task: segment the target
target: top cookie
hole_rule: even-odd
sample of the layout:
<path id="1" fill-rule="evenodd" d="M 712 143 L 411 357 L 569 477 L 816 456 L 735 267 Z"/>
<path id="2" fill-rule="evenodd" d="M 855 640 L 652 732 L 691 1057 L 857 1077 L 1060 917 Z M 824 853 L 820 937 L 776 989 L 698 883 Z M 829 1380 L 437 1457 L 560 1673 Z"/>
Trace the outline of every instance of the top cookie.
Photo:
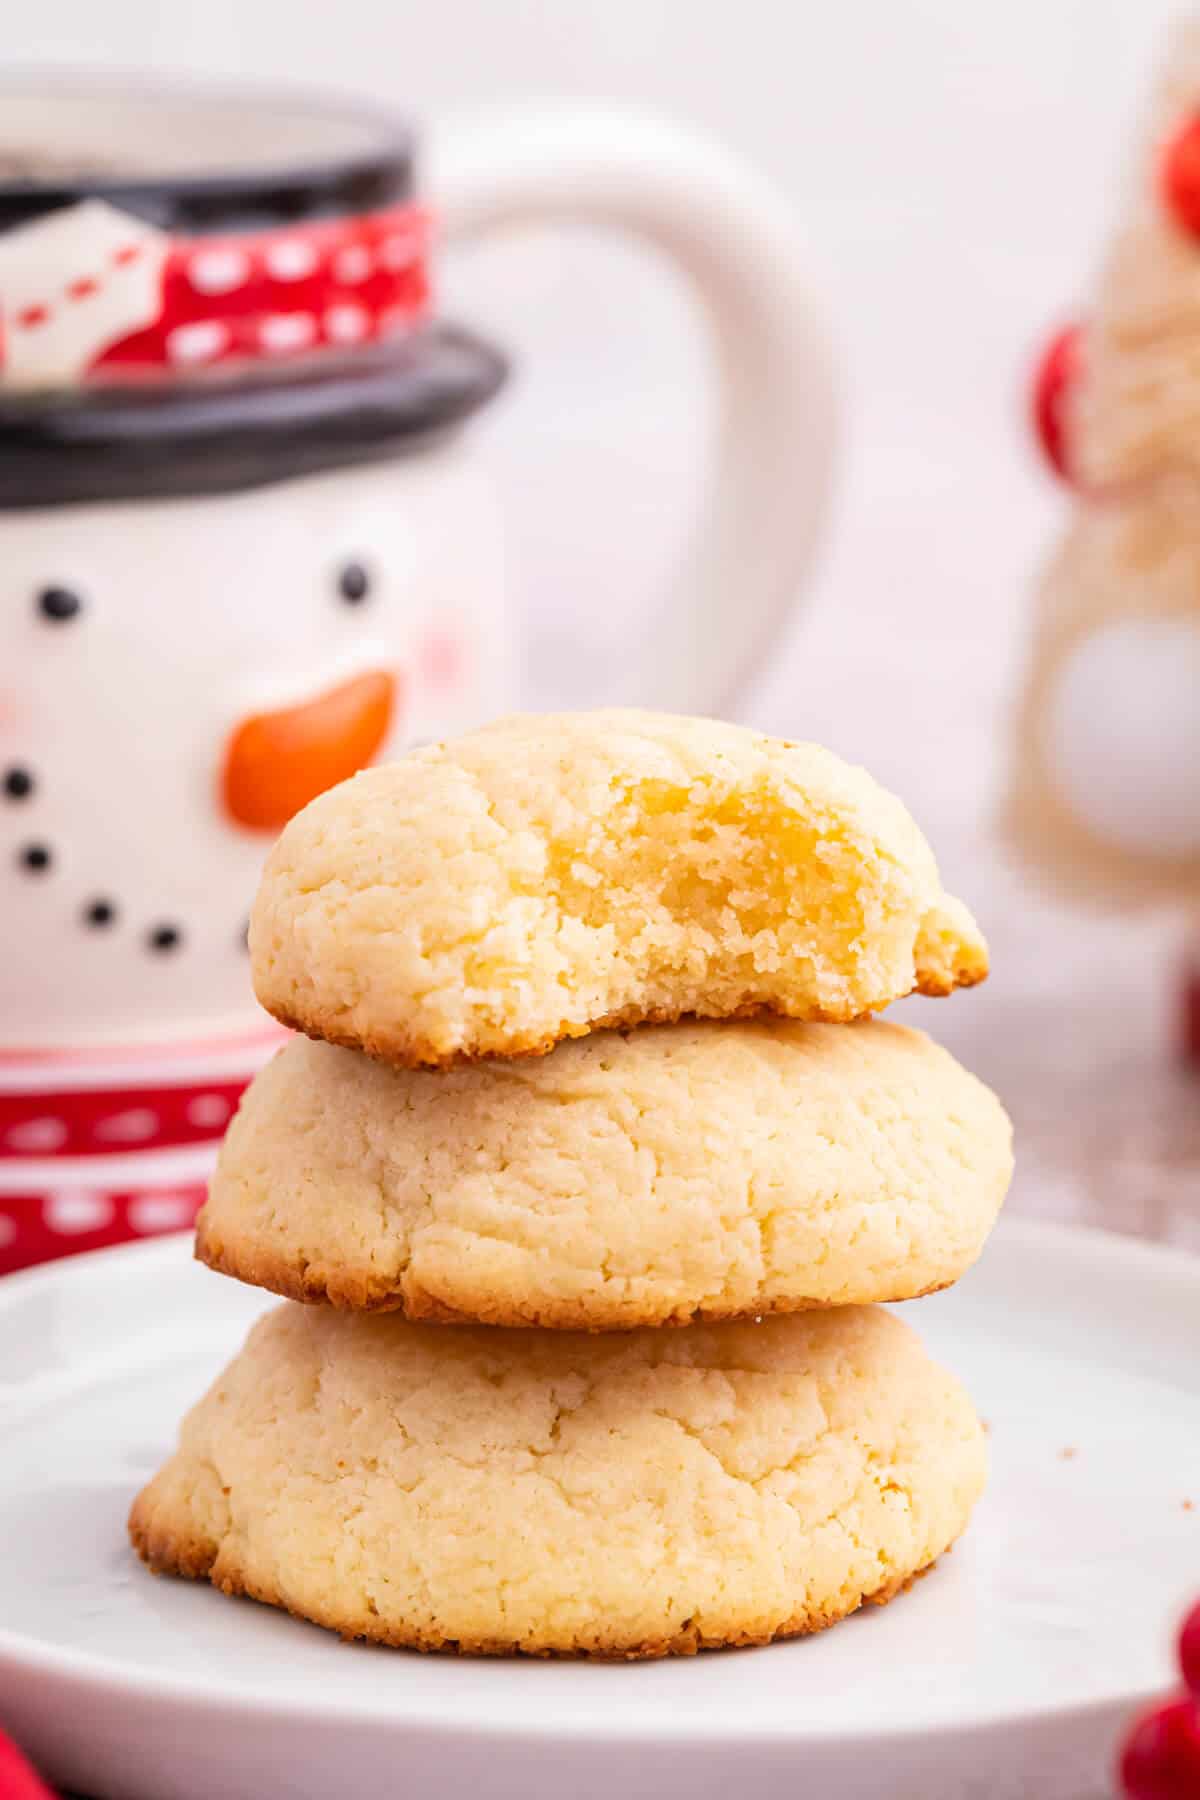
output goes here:
<path id="1" fill-rule="evenodd" d="M 987 948 L 968 910 L 943 894 L 932 852 L 904 807 L 866 774 L 817 746 L 793 744 L 715 721 L 617 710 L 569 715 L 516 717 L 363 773 L 318 798 L 290 822 L 268 860 L 250 924 L 254 986 L 263 1005 L 287 1026 L 406 1066 L 438 1066 L 476 1057 L 536 1054 L 601 1026 L 770 1011 L 801 1019 L 850 1020 L 917 989 L 940 995 L 987 974 Z"/>

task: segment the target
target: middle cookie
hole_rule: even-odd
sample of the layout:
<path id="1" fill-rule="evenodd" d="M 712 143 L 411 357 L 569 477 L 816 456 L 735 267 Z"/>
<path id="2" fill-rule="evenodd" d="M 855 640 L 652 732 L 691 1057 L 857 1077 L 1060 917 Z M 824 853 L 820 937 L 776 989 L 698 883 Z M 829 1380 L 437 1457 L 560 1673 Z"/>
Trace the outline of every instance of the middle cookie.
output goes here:
<path id="1" fill-rule="evenodd" d="M 443 1073 L 391 1069 L 352 1051 L 297 1038 L 254 1080 L 228 1133 L 197 1233 L 197 1255 L 214 1269 L 289 1297 L 363 1310 L 401 1310 L 413 1319 L 569 1329 L 617 1329 L 912 1298 L 952 1283 L 978 1256 L 1007 1189 L 1012 1167 L 1010 1123 L 993 1094 L 922 1033 L 874 1020 L 839 1026 L 774 1020 L 695 1022 L 575 1039 L 538 1061 L 486 1062 Z"/>

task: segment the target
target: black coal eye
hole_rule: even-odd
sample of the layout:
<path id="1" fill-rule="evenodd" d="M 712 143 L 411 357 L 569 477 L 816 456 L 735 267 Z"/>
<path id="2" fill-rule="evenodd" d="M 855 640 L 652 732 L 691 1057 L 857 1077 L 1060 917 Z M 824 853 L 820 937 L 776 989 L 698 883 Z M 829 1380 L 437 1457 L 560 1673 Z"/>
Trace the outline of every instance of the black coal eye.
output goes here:
<path id="1" fill-rule="evenodd" d="M 18 860 L 22 867 L 33 874 L 42 874 L 49 870 L 53 860 L 52 853 L 48 846 L 39 843 L 25 845 L 18 853 Z"/>
<path id="2" fill-rule="evenodd" d="M 12 766 L 3 773 L 3 790 L 6 797 L 13 800 L 23 800 L 29 798 L 33 792 L 35 784 L 32 774 L 25 768 L 18 766 Z"/>
<path id="3" fill-rule="evenodd" d="M 146 941 L 148 949 L 156 953 L 163 954 L 172 952 L 182 944 L 182 933 L 178 927 L 167 924 L 152 928 L 147 934 Z"/>
<path id="4" fill-rule="evenodd" d="M 369 596 L 371 586 L 371 579 L 367 569 L 361 562 L 351 561 L 342 566 L 338 579 L 338 591 L 342 599 L 350 604 L 359 604 Z"/>
<path id="5" fill-rule="evenodd" d="M 43 618 L 52 623 L 65 623 L 77 617 L 83 609 L 83 601 L 80 595 L 65 587 L 52 586 L 41 589 L 36 598 L 37 610 Z"/>
<path id="6" fill-rule="evenodd" d="M 116 909 L 113 903 L 107 899 L 99 898 L 89 903 L 85 908 L 83 914 L 84 923 L 91 928 L 103 929 L 113 924 L 116 918 Z"/>

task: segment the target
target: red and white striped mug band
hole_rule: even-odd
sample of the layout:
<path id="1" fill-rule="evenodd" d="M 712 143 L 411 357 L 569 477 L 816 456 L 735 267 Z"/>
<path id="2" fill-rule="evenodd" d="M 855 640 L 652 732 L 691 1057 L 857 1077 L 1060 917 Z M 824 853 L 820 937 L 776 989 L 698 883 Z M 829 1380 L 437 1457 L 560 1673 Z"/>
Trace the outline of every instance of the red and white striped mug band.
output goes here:
<path id="1" fill-rule="evenodd" d="M 100 199 L 88 199 L 37 218 L 0 235 L 0 389 L 53 389 L 179 377 L 213 367 L 275 362 L 368 345 L 407 331 L 429 315 L 429 213 L 409 202 L 365 214 L 303 220 L 261 231 L 173 237 Z"/>
<path id="2" fill-rule="evenodd" d="M 51 1090 L 33 1093 L 0 1093 L 0 1161 L 123 1154 L 136 1149 L 163 1149 L 210 1141 L 220 1136 L 232 1116 L 248 1078 L 171 1085 Z"/>

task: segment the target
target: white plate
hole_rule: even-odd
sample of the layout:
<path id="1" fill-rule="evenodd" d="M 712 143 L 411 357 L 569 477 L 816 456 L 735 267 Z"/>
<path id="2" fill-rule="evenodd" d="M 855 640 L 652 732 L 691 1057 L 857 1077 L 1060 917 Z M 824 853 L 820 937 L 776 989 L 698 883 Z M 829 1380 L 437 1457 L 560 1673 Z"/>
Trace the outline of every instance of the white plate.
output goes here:
<path id="1" fill-rule="evenodd" d="M 1200 1584 L 1200 1262 L 1124 1240 L 1017 1222 L 1002 1225 L 979 1268 L 954 1290 L 906 1310 L 936 1353 L 964 1375 L 992 1432 L 994 1479 L 963 1544 L 905 1597 L 817 1637 L 767 1648 L 644 1665 L 469 1661 L 345 1645 L 320 1630 L 203 1587 L 150 1578 L 127 1550 L 123 1523 L 131 1495 L 168 1451 L 179 1418 L 269 1300 L 193 1265 L 186 1239 L 107 1251 L 0 1283 L 0 1718 L 59 1783 L 114 1800 L 246 1800 L 282 1796 L 422 1799 L 472 1793 L 498 1800 L 639 1800 L 665 1796 L 787 1795 L 788 1800 L 932 1800 L 936 1796 L 1070 1800 L 1104 1792 L 1112 1747 L 1131 1708 L 1170 1681 L 1169 1630 Z"/>

